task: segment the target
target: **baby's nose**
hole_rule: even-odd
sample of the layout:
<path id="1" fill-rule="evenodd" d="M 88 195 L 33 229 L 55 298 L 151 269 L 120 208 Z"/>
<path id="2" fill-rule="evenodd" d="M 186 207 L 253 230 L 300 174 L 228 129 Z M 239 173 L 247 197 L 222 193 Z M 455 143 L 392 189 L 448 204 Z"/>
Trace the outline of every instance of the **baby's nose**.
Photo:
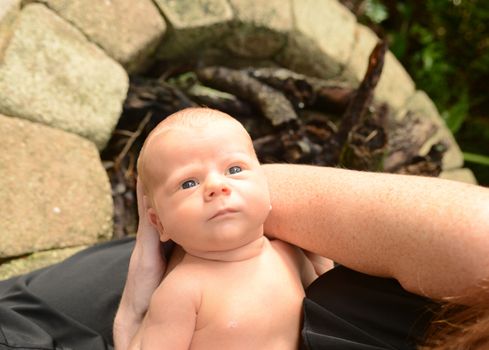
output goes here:
<path id="1" fill-rule="evenodd" d="M 227 183 L 223 178 L 215 176 L 211 178 L 206 181 L 205 195 L 205 199 L 207 200 L 211 200 L 216 197 L 223 195 L 229 195 L 231 192 L 231 190 Z"/>

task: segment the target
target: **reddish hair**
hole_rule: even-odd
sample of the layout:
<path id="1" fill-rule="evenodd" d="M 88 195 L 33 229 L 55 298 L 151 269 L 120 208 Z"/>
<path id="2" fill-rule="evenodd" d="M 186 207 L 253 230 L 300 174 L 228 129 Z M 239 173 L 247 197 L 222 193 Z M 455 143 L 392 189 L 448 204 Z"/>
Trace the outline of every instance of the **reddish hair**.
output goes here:
<path id="1" fill-rule="evenodd" d="M 468 300 L 471 305 L 464 305 L 456 299 L 450 301 L 443 304 L 438 314 L 428 330 L 425 343 L 420 349 L 425 350 L 478 350 L 489 349 L 489 280 L 485 280 L 476 290 L 463 298 L 463 300 Z"/>

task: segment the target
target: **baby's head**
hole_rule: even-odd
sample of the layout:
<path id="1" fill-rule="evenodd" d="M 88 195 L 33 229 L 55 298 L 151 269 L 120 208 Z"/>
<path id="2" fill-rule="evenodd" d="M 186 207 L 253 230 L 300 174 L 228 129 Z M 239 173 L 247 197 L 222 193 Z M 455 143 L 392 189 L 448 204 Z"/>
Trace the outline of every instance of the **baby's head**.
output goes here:
<path id="1" fill-rule="evenodd" d="M 148 213 L 150 221 L 158 230 L 162 241 L 172 239 L 188 251 L 221 251 L 242 245 L 263 235 L 263 224 L 270 209 L 270 199 L 265 175 L 257 159 L 250 136 L 239 122 L 226 114 L 215 110 L 204 108 L 189 108 L 171 115 L 164 120 L 150 133 L 142 149 L 138 162 L 139 179 L 142 183 L 149 203 Z"/>

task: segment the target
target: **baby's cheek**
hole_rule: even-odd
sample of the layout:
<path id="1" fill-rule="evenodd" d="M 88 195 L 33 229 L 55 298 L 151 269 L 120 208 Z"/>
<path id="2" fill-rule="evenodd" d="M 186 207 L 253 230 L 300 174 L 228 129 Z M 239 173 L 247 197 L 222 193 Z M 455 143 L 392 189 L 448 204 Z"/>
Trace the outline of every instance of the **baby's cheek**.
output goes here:
<path id="1" fill-rule="evenodd" d="M 271 208 L 271 203 L 269 199 L 268 193 L 258 193 L 252 202 L 253 204 L 253 211 L 256 218 L 263 221 L 265 220 L 269 213 Z"/>

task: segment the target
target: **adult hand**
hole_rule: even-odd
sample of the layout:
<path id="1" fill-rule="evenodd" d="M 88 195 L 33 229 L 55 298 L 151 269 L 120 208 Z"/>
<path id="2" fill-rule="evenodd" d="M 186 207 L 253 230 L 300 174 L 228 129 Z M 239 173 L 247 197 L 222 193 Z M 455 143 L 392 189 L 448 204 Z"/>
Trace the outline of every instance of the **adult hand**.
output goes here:
<path id="1" fill-rule="evenodd" d="M 148 308 L 152 294 L 161 281 L 166 267 L 166 261 L 163 254 L 162 245 L 159 238 L 159 234 L 149 221 L 147 213 L 148 206 L 147 199 L 144 195 L 141 182 L 137 180 L 137 197 L 139 220 L 135 246 L 130 260 L 127 279 L 114 323 L 114 341 L 115 349 L 120 350 L 124 350 L 128 348 L 131 341 L 140 326 L 144 316 Z"/>

